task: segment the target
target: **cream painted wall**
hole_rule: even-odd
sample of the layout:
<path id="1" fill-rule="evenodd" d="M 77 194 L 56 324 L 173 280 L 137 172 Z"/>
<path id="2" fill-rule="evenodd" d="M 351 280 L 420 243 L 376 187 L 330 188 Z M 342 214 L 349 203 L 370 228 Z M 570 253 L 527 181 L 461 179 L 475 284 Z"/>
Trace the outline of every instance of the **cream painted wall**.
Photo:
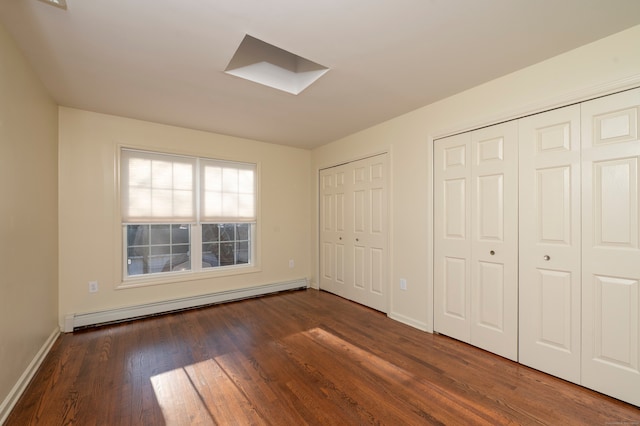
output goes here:
<path id="1" fill-rule="evenodd" d="M 309 179 L 310 151 L 119 117 L 60 107 L 59 112 L 59 182 L 60 284 L 59 299 L 60 325 L 67 314 L 87 313 L 154 302 L 311 277 Z M 258 163 L 260 205 L 258 239 L 260 270 L 252 273 L 194 279 L 118 290 L 121 283 L 122 237 L 118 203 L 116 157 L 120 145 L 160 151 Z M 89 294 L 87 282 L 96 280 L 99 285 L 99 293 Z M 289 259 L 294 259 L 296 267 L 289 269 Z"/>
<path id="2" fill-rule="evenodd" d="M 640 85 L 640 25 L 630 29 L 482 85 L 316 149 L 312 156 L 312 178 L 314 239 L 312 243 L 314 264 L 314 283 L 318 283 L 318 227 L 318 183 L 317 178 L 319 169 L 386 150 L 391 153 L 392 184 L 391 189 L 390 305 L 389 316 L 427 331 L 433 330 L 432 293 L 432 144 L 434 138 L 494 123 L 578 101 L 617 90 Z M 407 291 L 399 290 L 399 278 L 407 278 Z M 469 64 L 469 72 L 473 72 L 473 64 Z"/>
<path id="3" fill-rule="evenodd" d="M 0 195 L 3 199 L 0 203 L 0 355 L 0 408 L 30 363 L 47 342 L 57 331 L 58 258 L 57 253 L 57 108 L 5 29 L 0 25 Z M 0 409 L 0 423 L 3 414 Z"/>

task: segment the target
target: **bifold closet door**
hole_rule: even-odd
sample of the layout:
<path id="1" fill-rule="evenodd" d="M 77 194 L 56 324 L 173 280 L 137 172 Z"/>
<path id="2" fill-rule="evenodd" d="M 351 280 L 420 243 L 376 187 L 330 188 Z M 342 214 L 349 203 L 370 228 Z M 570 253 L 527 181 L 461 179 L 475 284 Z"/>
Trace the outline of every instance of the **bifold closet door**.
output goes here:
<path id="1" fill-rule="evenodd" d="M 436 331 L 467 343 L 471 343 L 471 181 L 471 133 L 465 133 L 435 141 L 434 150 L 434 260 L 434 327 Z"/>
<path id="2" fill-rule="evenodd" d="M 347 294 L 345 279 L 345 263 L 349 261 L 346 257 L 344 234 L 346 230 L 345 225 L 345 177 L 346 169 L 344 165 L 319 171 L 320 172 L 320 288 L 346 298 Z"/>
<path id="3" fill-rule="evenodd" d="M 582 325 L 583 329 L 582 352 L 582 384 L 586 386 L 636 405 L 640 405 L 640 240 L 639 213 L 640 182 L 639 178 L 640 150 L 638 127 L 640 104 L 640 88 L 582 103 L 583 219 Z"/>
<path id="4" fill-rule="evenodd" d="M 320 288 L 380 311 L 387 312 L 388 286 L 388 247 L 387 154 L 382 154 L 321 171 L 320 176 Z"/>
<path id="5" fill-rule="evenodd" d="M 518 339 L 517 206 L 517 122 L 508 122 L 472 132 L 438 140 L 434 147 L 435 186 L 434 245 L 434 324 L 437 331 L 513 360 L 517 360 Z"/>
<path id="6" fill-rule="evenodd" d="M 580 335 L 581 289 L 580 204 L 580 105 L 576 105 L 535 115 L 519 120 L 519 212 L 519 362 L 526 365 L 575 383 L 580 383 Z"/>

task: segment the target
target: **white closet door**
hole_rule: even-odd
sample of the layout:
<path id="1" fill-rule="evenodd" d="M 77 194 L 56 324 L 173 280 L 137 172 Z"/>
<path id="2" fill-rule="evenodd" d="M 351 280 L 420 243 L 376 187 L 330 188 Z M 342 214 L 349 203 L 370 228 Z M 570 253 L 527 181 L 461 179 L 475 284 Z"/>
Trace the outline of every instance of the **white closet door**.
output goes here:
<path id="1" fill-rule="evenodd" d="M 320 288 L 380 311 L 388 312 L 388 247 L 387 154 L 383 154 L 320 171 Z"/>
<path id="2" fill-rule="evenodd" d="M 465 133 L 436 141 L 434 148 L 434 203 L 435 209 L 434 218 L 434 330 L 470 344 L 471 336 L 470 318 L 471 314 L 471 236 L 471 192 L 470 188 L 471 174 L 471 133 Z"/>
<path id="3" fill-rule="evenodd" d="M 518 145 L 517 122 L 510 122 L 474 131 L 471 135 L 471 323 L 471 344 L 516 361 L 518 353 L 518 239 Z"/>
<path id="4" fill-rule="evenodd" d="M 568 107 L 539 114 L 519 120 L 519 209 L 520 213 L 519 254 L 519 362 L 534 368 L 576 383 L 580 383 L 580 303 L 581 274 L 580 249 L 580 105 Z"/>
<path id="5" fill-rule="evenodd" d="M 347 297 L 347 290 L 345 272 L 345 265 L 348 261 L 345 245 L 345 197 L 346 169 L 344 165 L 320 171 L 320 288 L 343 297 Z"/>
<path id="6" fill-rule="evenodd" d="M 640 90 L 637 89 L 587 102 L 582 105 L 583 159 L 583 260 L 582 317 L 583 333 L 582 356 L 582 384 L 635 405 L 640 405 L 640 306 L 639 183 L 640 143 L 638 132 Z"/>
<path id="7" fill-rule="evenodd" d="M 517 323 L 518 319 L 517 274 L 517 123 L 511 122 L 438 140 L 434 147 L 435 186 L 434 243 L 434 325 L 436 331 L 482 348 L 513 360 L 517 360 Z"/>
<path id="8" fill-rule="evenodd" d="M 347 208 L 347 232 L 344 237 L 348 240 L 347 246 L 351 252 L 349 266 L 347 298 L 382 312 L 387 312 L 387 295 L 388 281 L 387 277 L 388 239 L 387 221 L 386 161 L 387 155 L 379 155 L 351 163 L 348 170 L 351 190 L 348 194 L 350 199 Z"/>

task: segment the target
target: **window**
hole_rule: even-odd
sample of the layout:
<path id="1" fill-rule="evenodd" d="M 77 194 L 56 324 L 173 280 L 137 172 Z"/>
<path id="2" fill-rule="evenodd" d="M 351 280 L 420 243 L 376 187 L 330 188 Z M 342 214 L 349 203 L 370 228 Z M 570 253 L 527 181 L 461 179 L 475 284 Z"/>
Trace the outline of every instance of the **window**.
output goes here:
<path id="1" fill-rule="evenodd" d="M 253 265 L 256 218 L 256 164 L 232 162 L 127 149 L 121 149 L 121 195 L 122 219 L 125 262 L 124 274 L 125 278 L 155 274 L 178 273 L 190 273 L 220 268 L 242 267 Z"/>

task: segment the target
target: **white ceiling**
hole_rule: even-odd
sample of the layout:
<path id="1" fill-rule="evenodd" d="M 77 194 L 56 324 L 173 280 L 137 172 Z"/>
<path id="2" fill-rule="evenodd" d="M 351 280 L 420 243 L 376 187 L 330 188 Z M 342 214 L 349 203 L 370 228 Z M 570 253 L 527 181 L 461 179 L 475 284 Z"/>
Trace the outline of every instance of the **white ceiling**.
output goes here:
<path id="1" fill-rule="evenodd" d="M 316 147 L 469 88 L 640 23 L 640 0 L 157 0 L 67 0 L 67 11 L 33 0 L 1 0 L 0 20 L 17 42 L 52 95 L 60 105 L 306 148 Z M 245 33 L 331 69 L 301 94 L 293 95 L 223 73 Z"/>

